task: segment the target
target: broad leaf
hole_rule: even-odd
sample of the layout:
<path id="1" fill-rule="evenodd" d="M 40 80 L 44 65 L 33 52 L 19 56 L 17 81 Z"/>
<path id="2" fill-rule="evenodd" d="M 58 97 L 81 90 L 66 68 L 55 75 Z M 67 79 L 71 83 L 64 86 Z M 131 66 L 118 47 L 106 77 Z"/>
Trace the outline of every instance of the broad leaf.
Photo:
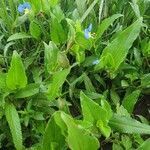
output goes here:
<path id="1" fill-rule="evenodd" d="M 92 123 L 93 125 L 97 126 L 105 137 L 109 137 L 111 132 L 111 130 L 109 126 L 108 127 L 108 122 L 111 116 L 110 111 L 110 109 L 108 105 L 106 104 L 108 103 L 103 102 L 102 101 L 103 105 L 104 108 L 103 108 L 89 98 L 82 92 L 81 92 L 80 96 L 82 111 L 84 121 L 83 119 L 83 121 Z"/>
<path id="2" fill-rule="evenodd" d="M 27 82 L 27 78 L 25 73 L 25 69 L 22 62 L 20 55 L 15 51 L 14 50 L 11 62 L 11 65 L 8 71 L 8 73 L 6 79 L 6 83 L 8 88 L 12 90 L 14 90 L 18 88 L 18 89 L 20 88 L 24 88 L 26 86 Z"/>
<path id="3" fill-rule="evenodd" d="M 55 112 L 49 121 L 47 125 L 43 139 L 43 150 L 58 150 L 62 149 L 65 145 L 65 138 L 62 132 L 64 128 L 66 131 L 67 129 L 64 124 L 65 123 L 61 120 L 60 113 L 61 112 L 56 112 L 56 114 Z M 58 125 L 61 124 L 61 127 Z"/>
<path id="4" fill-rule="evenodd" d="M 9 103 L 6 103 L 5 108 L 5 112 L 6 118 L 8 122 L 11 132 L 14 144 L 16 149 L 18 150 L 22 150 L 23 147 L 22 142 L 22 135 L 20 121 L 17 110 L 16 109 L 14 105 Z"/>
<path id="5" fill-rule="evenodd" d="M 99 120 L 103 120 L 103 121 L 107 120 L 107 112 L 102 108 L 97 103 L 93 101 L 82 92 L 81 92 L 80 96 L 81 106 L 82 110 L 83 118 L 85 121 L 88 121 L 92 123 L 96 122 L 95 123 Z"/>
<path id="6" fill-rule="evenodd" d="M 66 124 L 68 129 L 68 132 L 67 141 L 70 148 L 70 149 L 75 150 L 97 150 L 99 147 L 99 142 L 97 138 L 92 135 L 90 135 L 92 134 L 83 128 L 77 125 L 72 118 L 68 115 L 64 113 L 61 114 L 63 120 Z"/>

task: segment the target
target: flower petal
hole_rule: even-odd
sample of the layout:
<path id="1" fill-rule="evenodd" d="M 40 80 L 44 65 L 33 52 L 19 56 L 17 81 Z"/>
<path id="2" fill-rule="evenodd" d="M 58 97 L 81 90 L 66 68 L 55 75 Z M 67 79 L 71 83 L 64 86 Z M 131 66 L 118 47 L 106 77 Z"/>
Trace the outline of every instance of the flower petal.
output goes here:
<path id="1" fill-rule="evenodd" d="M 88 28 L 87 28 L 90 33 L 92 29 L 92 24 L 90 24 Z"/>
<path id="2" fill-rule="evenodd" d="M 90 34 L 87 28 L 86 30 L 85 28 L 84 32 L 84 36 L 87 40 L 88 39 L 90 38 Z"/>
<path id="3" fill-rule="evenodd" d="M 31 9 L 31 6 L 29 2 L 25 2 L 23 5 L 24 9 Z"/>
<path id="4" fill-rule="evenodd" d="M 100 62 L 98 59 L 94 61 L 93 62 L 93 63 L 91 64 L 96 65 Z"/>
<path id="5" fill-rule="evenodd" d="M 18 7 L 18 11 L 19 13 L 23 13 L 24 12 L 24 8 L 22 4 L 21 3 Z"/>

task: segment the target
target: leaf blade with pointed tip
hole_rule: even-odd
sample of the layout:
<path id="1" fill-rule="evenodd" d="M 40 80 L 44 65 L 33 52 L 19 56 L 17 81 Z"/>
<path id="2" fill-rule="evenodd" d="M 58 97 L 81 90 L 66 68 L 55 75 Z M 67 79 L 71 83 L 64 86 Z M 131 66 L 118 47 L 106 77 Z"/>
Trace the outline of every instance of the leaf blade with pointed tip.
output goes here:
<path id="1" fill-rule="evenodd" d="M 5 112 L 6 118 L 10 128 L 14 144 L 17 150 L 22 150 L 23 147 L 22 142 L 22 137 L 21 126 L 19 116 L 17 111 L 14 105 L 12 104 L 6 103 L 5 108 Z"/>
<path id="2" fill-rule="evenodd" d="M 110 118 L 109 124 L 112 129 L 121 133 L 138 134 L 150 134 L 150 126 L 146 124 L 141 123 L 138 121 L 129 117 L 124 116 L 120 116 L 115 114 L 111 119 Z"/>
<path id="3" fill-rule="evenodd" d="M 27 79 L 24 66 L 23 65 L 20 55 L 15 51 L 14 50 L 11 62 L 11 65 L 8 71 L 8 73 L 6 79 L 6 83 L 8 88 L 12 90 L 23 88 L 27 85 Z"/>
<path id="4" fill-rule="evenodd" d="M 133 43 L 138 36 L 140 32 L 140 30 L 143 24 L 142 23 L 143 18 L 141 18 L 139 19 L 127 28 L 120 33 L 108 46 L 104 49 L 100 58 L 100 63 L 95 66 L 95 69 L 98 70 L 104 68 L 105 68 L 111 73 L 115 73 L 118 69 L 120 65 L 125 59 L 128 53 L 128 51 L 131 47 Z"/>
<path id="5" fill-rule="evenodd" d="M 7 42 L 9 42 L 15 40 L 23 39 L 27 38 L 31 38 L 31 36 L 25 33 L 21 32 L 20 33 L 16 33 L 10 36 L 7 40 Z"/>

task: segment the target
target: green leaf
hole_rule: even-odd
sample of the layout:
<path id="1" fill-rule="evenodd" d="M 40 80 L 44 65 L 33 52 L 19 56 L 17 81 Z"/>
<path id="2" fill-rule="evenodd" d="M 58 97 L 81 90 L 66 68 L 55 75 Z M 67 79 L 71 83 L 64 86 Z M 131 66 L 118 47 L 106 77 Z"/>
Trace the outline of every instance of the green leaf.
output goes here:
<path id="1" fill-rule="evenodd" d="M 61 23 L 62 22 L 58 22 L 57 18 L 53 16 L 51 20 L 51 37 L 52 41 L 56 43 L 57 44 L 59 44 L 65 42 L 67 39 L 67 34 L 66 34 L 64 29 Z"/>
<path id="2" fill-rule="evenodd" d="M 84 82 L 87 92 L 96 92 L 94 87 L 90 79 L 86 74 L 87 73 L 84 73 L 84 77 L 82 78 L 84 78 Z"/>
<path id="3" fill-rule="evenodd" d="M 121 145 L 117 143 L 118 144 L 114 143 L 113 142 L 112 150 L 124 150 L 124 149 Z"/>
<path id="4" fill-rule="evenodd" d="M 24 98 L 32 96 L 38 93 L 39 93 L 40 85 L 38 84 L 33 83 L 26 86 L 26 87 L 21 89 L 16 92 L 18 93 L 15 93 L 15 98 Z"/>
<path id="5" fill-rule="evenodd" d="M 142 145 L 136 150 L 149 150 L 150 146 L 150 138 L 148 139 L 142 143 Z"/>
<path id="6" fill-rule="evenodd" d="M 113 115 L 111 107 L 107 100 L 106 101 L 103 95 L 101 98 L 101 104 L 102 108 L 106 110 L 108 119 L 110 119 L 112 116 Z"/>
<path id="7" fill-rule="evenodd" d="M 83 15 L 86 10 L 86 0 L 81 0 L 83 1 L 79 0 L 74 0 L 76 1 L 77 9 L 81 17 L 81 15 Z"/>
<path id="8" fill-rule="evenodd" d="M 6 73 L 0 73 L 0 92 L 3 91 L 5 91 L 7 89 L 6 82 Z"/>
<path id="9" fill-rule="evenodd" d="M 141 123 L 138 121 L 129 117 L 117 115 L 115 114 L 111 119 L 109 122 L 109 124 L 113 131 L 114 130 L 122 133 L 139 134 L 150 134 L 150 126 L 146 124 Z"/>
<path id="10" fill-rule="evenodd" d="M 97 150 L 99 147 L 99 142 L 97 138 L 92 135 L 89 131 L 85 130 L 81 125 L 81 127 L 76 124 L 72 118 L 68 115 L 64 113 L 62 113 L 61 116 L 63 120 L 66 124 L 68 129 L 68 132 L 67 141 L 70 149 L 77 150 Z M 79 137 L 81 138 L 76 138 Z"/>
<path id="11" fill-rule="evenodd" d="M 38 23 L 38 22 L 33 20 L 30 24 L 29 30 L 30 28 L 30 33 L 32 36 L 33 37 L 37 39 L 39 39 L 42 32 L 40 27 Z"/>
<path id="12" fill-rule="evenodd" d="M 129 94 L 123 99 L 122 104 L 127 111 L 131 114 L 133 111 L 135 105 L 138 100 L 139 96 L 141 92 L 140 90 L 135 90 L 137 91 L 134 91 L 130 94 Z"/>
<path id="13" fill-rule="evenodd" d="M 98 27 L 98 28 L 96 36 L 96 42 L 100 37 L 101 39 L 101 37 L 103 34 L 114 21 L 120 17 L 124 16 L 120 14 L 116 14 L 112 16 L 103 20 L 102 22 Z"/>
<path id="14" fill-rule="evenodd" d="M 14 105 L 12 104 L 6 103 L 5 108 L 5 112 L 6 118 L 8 122 L 11 132 L 13 140 L 15 147 L 17 150 L 21 150 L 23 149 L 22 140 L 22 135 L 20 121 L 17 110 L 16 109 Z"/>
<path id="15" fill-rule="evenodd" d="M 81 48 L 86 49 L 90 50 L 88 49 L 90 49 L 92 44 L 90 40 L 85 39 L 84 34 L 80 32 L 78 32 L 77 34 L 76 32 L 76 37 L 75 38 L 76 44 L 78 44 Z"/>
<path id="16" fill-rule="evenodd" d="M 100 58 L 100 62 L 97 66 L 96 64 L 95 70 L 96 68 L 97 70 L 105 67 L 112 73 L 116 72 L 120 65 L 125 59 L 127 54 L 128 54 L 128 51 L 131 47 L 133 43 L 139 34 L 140 33 L 140 29 L 142 26 L 142 18 L 139 19 L 123 31 L 104 49 L 102 54 Z"/>
<path id="17" fill-rule="evenodd" d="M 84 121 L 83 119 L 83 121 L 92 123 L 93 125 L 97 126 L 105 137 L 109 137 L 111 132 L 111 130 L 109 126 L 108 125 L 108 121 L 110 118 L 110 111 L 108 111 L 108 105 L 103 104 L 105 108 L 105 109 L 100 106 L 95 102 L 93 101 L 82 92 L 81 92 L 80 96 L 82 111 Z M 107 106 L 107 110 L 106 108 Z"/>
<path id="18" fill-rule="evenodd" d="M 85 12 L 81 18 L 80 22 L 81 20 L 81 24 L 91 12 L 95 5 L 97 4 L 98 0 L 94 0 L 89 7 Z"/>
<path id="19" fill-rule="evenodd" d="M 7 40 L 7 42 L 9 42 L 15 40 L 29 38 L 31 38 L 31 36 L 25 33 L 21 32 L 20 33 L 16 33 L 10 36 Z"/>
<path id="20" fill-rule="evenodd" d="M 132 141 L 129 136 L 125 135 L 122 135 L 121 140 L 122 145 L 126 148 L 124 149 L 127 150 L 132 149 Z"/>
<path id="21" fill-rule="evenodd" d="M 22 62 L 20 55 L 15 51 L 14 50 L 11 62 L 11 65 L 8 71 L 8 73 L 6 79 L 6 83 L 8 88 L 12 90 L 14 90 L 18 88 L 24 88 L 26 86 L 27 82 L 27 78 L 25 73 L 25 69 Z"/>
<path id="22" fill-rule="evenodd" d="M 51 41 L 48 46 L 46 43 L 44 43 L 45 49 L 44 53 L 45 52 L 44 58 L 46 70 L 50 73 L 53 73 L 51 72 L 55 71 L 56 67 L 57 67 L 58 55 L 58 51 L 59 51 L 57 47 L 54 42 Z"/>
<path id="23" fill-rule="evenodd" d="M 58 4 L 59 0 L 48 0 L 51 7 L 54 7 Z"/>
<path id="24" fill-rule="evenodd" d="M 107 113 L 104 109 L 99 106 L 101 105 L 99 105 L 88 97 L 82 92 L 80 93 L 80 97 L 82 112 L 84 121 L 88 121 L 92 123 L 94 123 L 95 121 L 95 123 L 99 120 L 103 120 L 103 121 L 107 120 Z"/>
<path id="25" fill-rule="evenodd" d="M 120 98 L 117 92 L 112 88 L 110 91 L 111 100 L 112 100 L 115 105 L 119 104 L 120 100 Z"/>
<path id="26" fill-rule="evenodd" d="M 64 14 L 60 6 L 58 5 L 54 7 L 52 12 L 55 17 L 58 21 L 59 23 L 65 18 L 64 15 Z M 51 13 L 51 15 L 52 15 L 52 14 Z"/>
<path id="27" fill-rule="evenodd" d="M 144 74 L 141 78 L 141 86 L 144 88 L 150 88 L 150 73 L 146 74 Z"/>
<path id="28" fill-rule="evenodd" d="M 104 122 L 100 120 L 98 120 L 96 126 L 100 128 L 101 133 L 107 138 L 109 137 L 111 132 L 111 128 L 107 125 L 107 122 Z"/>
<path id="29" fill-rule="evenodd" d="M 63 129 L 67 130 L 65 125 L 60 116 L 60 112 L 55 112 L 49 121 L 47 125 L 43 139 L 43 150 L 61 150 L 65 145 L 65 138 L 62 132 Z M 61 126 L 61 127 L 59 126 L 60 124 Z"/>
<path id="30" fill-rule="evenodd" d="M 52 82 L 49 86 L 47 93 L 49 101 L 50 100 L 54 100 L 58 95 L 59 90 L 61 86 L 62 86 L 66 79 L 66 78 L 70 71 L 70 67 L 69 69 L 65 69 L 61 71 L 59 71 L 53 74 L 52 81 Z"/>

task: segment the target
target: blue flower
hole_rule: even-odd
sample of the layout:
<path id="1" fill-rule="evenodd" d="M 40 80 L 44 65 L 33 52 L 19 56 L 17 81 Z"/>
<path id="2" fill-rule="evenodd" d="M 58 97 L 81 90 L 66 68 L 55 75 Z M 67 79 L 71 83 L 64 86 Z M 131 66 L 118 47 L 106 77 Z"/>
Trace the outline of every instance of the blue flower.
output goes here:
<path id="1" fill-rule="evenodd" d="M 93 36 L 91 36 L 92 24 L 90 24 L 89 27 L 84 30 L 84 35 L 86 39 L 90 39 L 89 38 Z"/>
<path id="2" fill-rule="evenodd" d="M 25 13 L 30 12 L 28 11 L 32 8 L 31 7 L 30 3 L 26 2 L 24 3 L 19 5 L 18 8 L 18 12 L 21 13 Z"/>
<path id="3" fill-rule="evenodd" d="M 92 64 L 95 65 L 99 64 L 100 61 L 97 59 L 95 60 L 94 60 Z"/>

